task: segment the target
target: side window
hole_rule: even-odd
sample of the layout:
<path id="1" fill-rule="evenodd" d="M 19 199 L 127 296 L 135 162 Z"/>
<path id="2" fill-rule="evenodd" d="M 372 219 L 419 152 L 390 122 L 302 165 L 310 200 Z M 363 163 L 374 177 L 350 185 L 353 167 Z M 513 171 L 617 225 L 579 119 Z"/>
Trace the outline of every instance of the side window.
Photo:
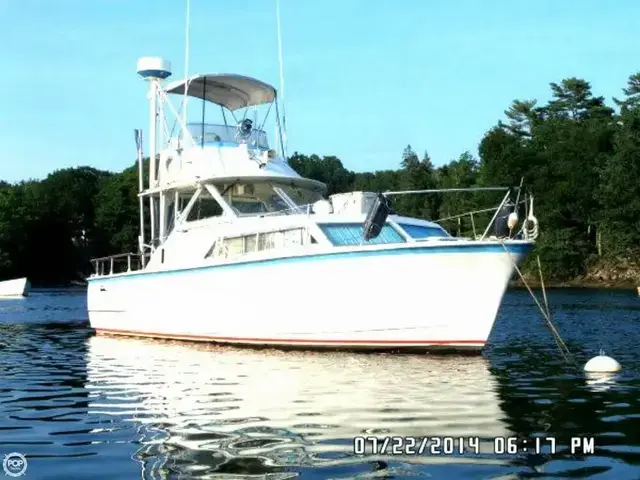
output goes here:
<path id="1" fill-rule="evenodd" d="M 447 237 L 449 236 L 446 231 L 439 227 L 431 226 L 426 226 L 407 224 L 402 223 L 398 225 L 410 236 L 415 239 L 419 239 L 433 237 Z"/>
<path id="2" fill-rule="evenodd" d="M 261 233 L 237 237 L 230 237 L 220 240 L 212 245 L 205 254 L 205 258 L 226 258 L 252 252 L 301 246 L 308 242 L 313 244 L 318 242 L 311 236 L 305 241 L 304 229 L 300 228 L 296 228 L 287 230 Z"/>
<path id="3" fill-rule="evenodd" d="M 205 190 L 199 196 L 187 217 L 187 221 L 194 221 L 206 218 L 221 216 L 223 211 L 218 202 Z"/>
<path id="4" fill-rule="evenodd" d="M 336 246 L 358 245 L 363 244 L 378 244 L 401 243 L 405 242 L 404 238 L 390 225 L 384 225 L 379 235 L 367 242 L 363 242 L 364 228 L 363 224 L 319 224 L 319 226 L 332 244 Z"/>

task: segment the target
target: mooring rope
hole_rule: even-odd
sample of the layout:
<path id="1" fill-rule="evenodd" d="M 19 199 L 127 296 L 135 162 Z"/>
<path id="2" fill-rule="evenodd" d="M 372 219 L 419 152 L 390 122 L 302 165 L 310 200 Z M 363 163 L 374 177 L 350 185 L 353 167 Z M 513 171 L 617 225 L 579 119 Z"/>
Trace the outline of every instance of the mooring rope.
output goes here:
<path id="1" fill-rule="evenodd" d="M 503 241 L 499 239 L 502 246 L 508 255 L 512 263 L 520 278 L 538 307 L 542 316 L 546 321 L 549 327 L 561 353 L 566 361 L 576 364 L 575 360 L 565 343 L 561 337 L 551 318 L 546 293 L 539 256 L 537 256 L 537 260 L 539 271 L 545 306 L 544 310 L 542 306 L 533 291 L 528 284 L 513 257 L 511 253 L 507 248 Z"/>

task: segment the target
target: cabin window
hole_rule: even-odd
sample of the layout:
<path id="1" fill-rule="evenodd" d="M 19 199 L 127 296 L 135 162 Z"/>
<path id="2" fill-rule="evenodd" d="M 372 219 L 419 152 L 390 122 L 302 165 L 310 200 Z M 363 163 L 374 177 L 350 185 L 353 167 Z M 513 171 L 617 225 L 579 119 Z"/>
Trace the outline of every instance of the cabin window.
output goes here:
<path id="1" fill-rule="evenodd" d="M 166 235 L 172 232 L 175 225 L 175 202 L 171 201 L 168 201 L 166 207 L 165 219 L 166 231 Z"/>
<path id="2" fill-rule="evenodd" d="M 300 228 L 296 229 L 292 229 L 288 230 L 264 233 L 259 235 L 258 244 L 258 250 L 264 250 L 296 246 L 302 245 L 304 242 L 304 229 Z"/>
<path id="3" fill-rule="evenodd" d="M 432 226 L 416 225 L 409 224 L 399 223 L 399 226 L 411 237 L 415 239 L 420 239 L 432 237 L 449 237 L 445 230 L 440 227 L 436 226 Z"/>
<path id="4" fill-rule="evenodd" d="M 305 229 L 301 228 L 291 229 L 233 237 L 224 238 L 215 242 L 213 246 L 207 251 L 205 257 L 224 258 L 237 256 L 252 252 L 292 247 L 303 245 L 307 243 L 318 243 L 315 239 L 305 233 Z"/>
<path id="5" fill-rule="evenodd" d="M 258 235 L 249 235 L 244 237 L 243 236 L 244 242 L 244 252 L 249 252 L 256 251 L 256 246 L 258 243 Z"/>
<path id="6" fill-rule="evenodd" d="M 297 205 L 303 207 L 307 205 L 310 205 L 318 201 L 323 199 L 322 192 L 318 190 L 310 188 L 283 184 L 274 184 L 273 186 L 281 190 Z"/>
<path id="7" fill-rule="evenodd" d="M 293 213 L 299 213 L 300 209 L 306 212 L 306 206 L 322 198 L 321 193 L 314 189 L 286 184 L 282 182 L 256 182 L 252 183 L 236 183 L 219 185 L 222 197 L 234 210 L 240 216 L 251 216 L 268 214 Z"/>
<path id="8" fill-rule="evenodd" d="M 187 217 L 187 221 L 194 221 L 212 217 L 222 216 L 223 210 L 219 204 L 210 194 L 207 190 L 203 190 L 198 197 Z"/>
<path id="9" fill-rule="evenodd" d="M 238 215 L 258 215 L 285 210 L 289 208 L 283 200 L 278 197 L 269 184 L 256 182 L 255 184 L 247 184 L 235 183 L 221 186 L 221 194 L 224 199 L 234 210 Z"/>
<path id="10" fill-rule="evenodd" d="M 246 253 L 245 244 L 245 237 L 237 237 L 235 238 L 228 238 L 221 242 L 221 246 L 222 244 L 226 250 L 228 255 L 233 256 Z"/>
<path id="11" fill-rule="evenodd" d="M 378 244 L 401 243 L 405 242 L 404 238 L 390 225 L 384 225 L 381 232 L 377 237 L 365 242 L 364 239 L 364 224 L 318 224 L 321 229 L 333 245 L 340 246 L 368 244 Z"/>

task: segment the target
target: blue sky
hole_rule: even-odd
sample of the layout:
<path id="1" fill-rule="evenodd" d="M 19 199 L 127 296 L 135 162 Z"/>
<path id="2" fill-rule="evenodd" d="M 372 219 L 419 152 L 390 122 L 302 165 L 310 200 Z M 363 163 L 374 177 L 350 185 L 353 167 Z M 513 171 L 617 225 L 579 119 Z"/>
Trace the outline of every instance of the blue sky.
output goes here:
<path id="1" fill-rule="evenodd" d="M 629 75 L 640 70 L 640 43 L 637 38 L 640 3 L 636 0 L 543 0 L 510 2 L 506 0 L 398 0 L 393 2 L 374 0 L 281 0 L 281 13 L 289 152 L 339 156 L 347 168 L 363 171 L 398 167 L 403 148 L 410 143 L 420 154 L 426 149 L 437 166 L 468 150 L 475 154 L 483 133 L 495 124 L 514 98 L 548 100 L 548 83 L 573 75 L 591 81 L 595 94 L 619 97 Z M 2 62 L 0 124 L 3 139 L 0 179 L 11 181 L 43 177 L 54 169 L 82 165 L 119 171 L 136 161 L 132 129 L 148 127 L 146 86 L 136 75 L 136 59 L 142 56 L 163 56 L 171 61 L 175 80 L 184 75 L 185 0 L 146 1 L 142 0 L 0 0 L 0 58 Z M 192 0 L 190 73 L 218 72 L 246 74 L 278 86 L 275 0 Z"/>

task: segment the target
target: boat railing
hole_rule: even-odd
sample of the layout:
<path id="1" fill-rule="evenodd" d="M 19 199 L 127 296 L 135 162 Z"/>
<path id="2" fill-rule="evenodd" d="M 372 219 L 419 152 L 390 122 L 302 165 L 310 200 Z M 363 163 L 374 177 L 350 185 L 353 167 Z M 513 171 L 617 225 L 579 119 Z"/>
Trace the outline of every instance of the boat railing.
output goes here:
<path id="1" fill-rule="evenodd" d="M 111 275 L 119 273 L 129 272 L 142 269 L 144 265 L 142 261 L 143 257 L 140 253 L 123 253 L 92 259 L 91 260 L 94 270 L 94 276 L 100 276 Z M 143 256 L 148 258 L 148 253 Z"/>
<path id="2" fill-rule="evenodd" d="M 471 222 L 473 237 L 476 240 L 484 240 L 495 225 L 501 211 L 508 205 L 517 206 L 524 204 L 525 213 L 523 222 L 517 222 L 521 225 L 519 229 L 516 233 L 516 237 L 521 235 L 527 239 L 535 239 L 538 235 L 538 224 L 537 220 L 533 215 L 533 197 L 525 195 L 523 199 L 520 199 L 522 188 L 522 180 L 519 187 L 476 187 L 440 189 L 409 190 L 403 191 L 387 191 L 382 194 L 386 196 L 426 194 L 435 194 L 465 192 L 479 192 L 502 191 L 506 193 L 498 206 L 482 209 L 478 209 L 439 219 L 433 222 L 440 223 L 450 220 L 461 219 L 468 216 Z M 476 220 L 478 215 L 491 212 L 495 212 L 481 234 L 478 234 Z M 518 193 L 515 202 L 510 200 L 513 192 Z"/>
<path id="3" fill-rule="evenodd" d="M 424 190 L 412 190 L 392 192 L 385 192 L 382 194 L 391 196 L 396 195 L 462 192 L 495 191 L 506 191 L 505 195 L 499 205 L 492 207 L 467 211 L 462 213 L 441 218 L 431 221 L 442 224 L 447 221 L 468 218 L 470 221 L 473 238 L 479 240 L 486 238 L 494 225 L 501 209 L 509 202 L 511 191 L 519 191 L 519 187 L 512 189 L 505 187 L 471 187 L 468 188 L 434 189 Z M 306 214 L 308 217 L 313 210 L 313 204 L 306 204 L 304 205 L 299 205 L 294 208 L 286 208 L 275 211 L 246 214 L 240 214 L 241 217 L 247 216 L 268 217 L 293 214 Z M 530 200 L 526 195 L 523 199 L 518 198 L 515 202 L 511 202 L 511 205 L 518 205 L 518 209 L 523 204 L 525 212 L 524 217 L 528 218 L 529 212 L 528 208 Z M 494 214 L 482 232 L 477 232 L 481 222 L 477 222 L 480 218 L 493 211 Z M 520 223 L 520 229 L 516 235 L 520 235 L 523 231 L 524 223 Z"/>
<path id="4" fill-rule="evenodd" d="M 478 234 L 476 222 L 480 215 L 500 211 L 501 206 L 493 207 L 469 211 L 458 214 L 445 217 L 434 220 L 434 223 L 438 223 L 440 224 L 447 221 L 469 218 L 472 231 L 472 235 L 474 239 L 484 239 L 483 235 Z M 485 231 L 489 231 L 491 227 L 495 222 L 495 217 L 487 226 Z M 523 199 L 518 202 L 518 205 L 527 205 L 527 200 Z"/>

